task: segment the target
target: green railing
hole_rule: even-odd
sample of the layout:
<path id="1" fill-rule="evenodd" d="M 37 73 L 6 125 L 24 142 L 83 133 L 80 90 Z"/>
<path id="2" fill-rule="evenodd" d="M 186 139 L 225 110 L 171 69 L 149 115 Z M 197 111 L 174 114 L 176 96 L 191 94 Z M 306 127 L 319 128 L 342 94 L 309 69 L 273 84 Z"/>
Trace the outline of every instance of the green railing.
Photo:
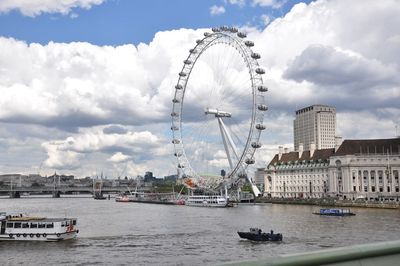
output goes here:
<path id="1" fill-rule="evenodd" d="M 280 266 L 331 265 L 347 265 L 345 266 L 376 265 L 382 266 L 389 265 L 400 265 L 400 240 L 397 241 L 383 242 L 345 247 L 327 249 L 305 253 L 289 255 L 282 255 L 277 257 L 267 258 L 255 261 L 249 261 L 232 263 L 226 265 L 241 265 L 256 266 L 261 265 Z"/>

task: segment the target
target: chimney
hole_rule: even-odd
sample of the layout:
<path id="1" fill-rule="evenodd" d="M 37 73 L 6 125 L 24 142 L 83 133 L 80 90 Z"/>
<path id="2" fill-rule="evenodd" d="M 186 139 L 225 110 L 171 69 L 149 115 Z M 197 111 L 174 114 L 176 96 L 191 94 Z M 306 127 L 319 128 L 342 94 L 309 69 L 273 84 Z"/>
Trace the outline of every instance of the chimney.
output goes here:
<path id="1" fill-rule="evenodd" d="M 279 151 L 278 156 L 278 160 L 280 160 L 282 156 L 283 150 L 283 146 L 278 146 Z"/>
<path id="2" fill-rule="evenodd" d="M 343 142 L 343 141 L 342 137 L 338 136 L 335 136 L 335 152 L 337 151 Z"/>
<path id="3" fill-rule="evenodd" d="M 285 147 L 284 150 L 284 152 L 285 154 L 289 152 L 289 148 Z"/>
<path id="4" fill-rule="evenodd" d="M 312 157 L 316 148 L 315 144 L 316 143 L 312 142 L 310 144 L 310 159 Z"/>
<path id="5" fill-rule="evenodd" d="M 302 156 L 303 150 L 303 143 L 299 143 L 298 151 L 299 155 L 299 160 Z"/>

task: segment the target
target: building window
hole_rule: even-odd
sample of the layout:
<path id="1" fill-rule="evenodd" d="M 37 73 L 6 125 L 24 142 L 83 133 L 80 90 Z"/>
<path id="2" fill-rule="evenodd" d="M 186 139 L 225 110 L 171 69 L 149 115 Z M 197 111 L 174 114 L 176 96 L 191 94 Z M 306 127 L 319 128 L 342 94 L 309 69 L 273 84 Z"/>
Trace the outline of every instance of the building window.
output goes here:
<path id="1" fill-rule="evenodd" d="M 374 192 L 375 192 L 375 186 L 371 186 L 371 191 Z"/>

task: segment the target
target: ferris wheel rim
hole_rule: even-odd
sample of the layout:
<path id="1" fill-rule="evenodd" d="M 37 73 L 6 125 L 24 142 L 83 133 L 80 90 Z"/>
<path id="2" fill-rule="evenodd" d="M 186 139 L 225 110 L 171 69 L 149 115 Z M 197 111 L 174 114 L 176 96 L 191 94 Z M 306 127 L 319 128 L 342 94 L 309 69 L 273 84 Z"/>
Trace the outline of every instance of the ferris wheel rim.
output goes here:
<path id="1" fill-rule="evenodd" d="M 175 153 L 178 163 L 178 168 L 181 168 L 185 176 L 200 178 L 200 175 L 192 167 L 189 160 L 186 155 L 182 131 L 182 118 L 185 94 L 190 75 L 197 61 L 204 52 L 211 47 L 216 44 L 222 43 L 235 48 L 243 59 L 249 74 L 251 84 L 252 102 L 251 120 L 249 130 L 244 148 L 240 153 L 240 158 L 229 174 L 229 177 L 244 173 L 249 165 L 254 163 L 254 155 L 257 148 L 262 147 L 259 141 L 261 132 L 265 127 L 263 123 L 264 117 L 264 113 L 267 109 L 265 103 L 264 94 L 267 90 L 263 83 L 262 74 L 266 73 L 259 65 L 257 60 L 261 57 L 250 48 L 255 44 L 250 41 L 244 41 L 246 35 L 233 28 L 221 27 L 219 28 L 214 28 L 212 33 L 206 32 L 203 39 L 196 41 L 197 43 L 194 48 L 190 49 L 188 57 L 184 60 L 184 64 L 179 74 L 179 78 L 175 88 L 175 92 L 173 100 L 172 122 L 171 129 L 173 133 L 173 141 Z"/>

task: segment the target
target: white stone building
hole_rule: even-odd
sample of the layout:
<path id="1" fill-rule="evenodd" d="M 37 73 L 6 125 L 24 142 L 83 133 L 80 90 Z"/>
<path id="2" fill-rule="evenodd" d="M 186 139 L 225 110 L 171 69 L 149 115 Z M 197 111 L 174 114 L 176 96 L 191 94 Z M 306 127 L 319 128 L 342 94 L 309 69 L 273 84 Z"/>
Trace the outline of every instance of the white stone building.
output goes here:
<path id="1" fill-rule="evenodd" d="M 328 105 L 314 105 L 300 109 L 296 111 L 296 117 L 294 121 L 294 141 L 295 151 L 299 150 L 300 145 L 303 145 L 304 150 L 310 150 L 311 146 L 311 143 L 315 143 L 316 149 L 320 150 L 321 149 L 334 148 L 336 144 L 335 142 L 336 130 L 336 108 Z"/>
<path id="2" fill-rule="evenodd" d="M 369 200 L 398 200 L 400 196 L 399 189 L 400 155 L 400 137 L 393 139 L 357 140 L 345 140 L 335 154 L 330 159 L 328 174 L 329 174 L 329 194 L 332 196 L 338 196 L 345 199 L 350 199 L 365 198 Z"/>
<path id="3" fill-rule="evenodd" d="M 303 151 L 301 144 L 298 151 L 284 152 L 282 148 L 271 161 L 265 171 L 265 181 L 264 196 L 273 197 L 296 198 L 310 198 L 333 197 L 355 200 L 361 198 L 372 200 L 400 200 L 399 183 L 400 161 L 400 138 L 393 139 L 359 140 L 346 140 L 337 148 L 315 150 L 312 143 L 310 151 Z"/>
<path id="4" fill-rule="evenodd" d="M 329 157 L 334 154 L 334 148 L 330 149 L 315 150 L 313 143 L 310 151 L 303 151 L 302 146 L 299 147 L 299 151 L 285 152 L 284 154 L 282 147 L 269 164 L 265 172 L 265 181 L 264 196 L 270 197 L 289 198 L 320 198 L 325 196 L 327 191 Z"/>

